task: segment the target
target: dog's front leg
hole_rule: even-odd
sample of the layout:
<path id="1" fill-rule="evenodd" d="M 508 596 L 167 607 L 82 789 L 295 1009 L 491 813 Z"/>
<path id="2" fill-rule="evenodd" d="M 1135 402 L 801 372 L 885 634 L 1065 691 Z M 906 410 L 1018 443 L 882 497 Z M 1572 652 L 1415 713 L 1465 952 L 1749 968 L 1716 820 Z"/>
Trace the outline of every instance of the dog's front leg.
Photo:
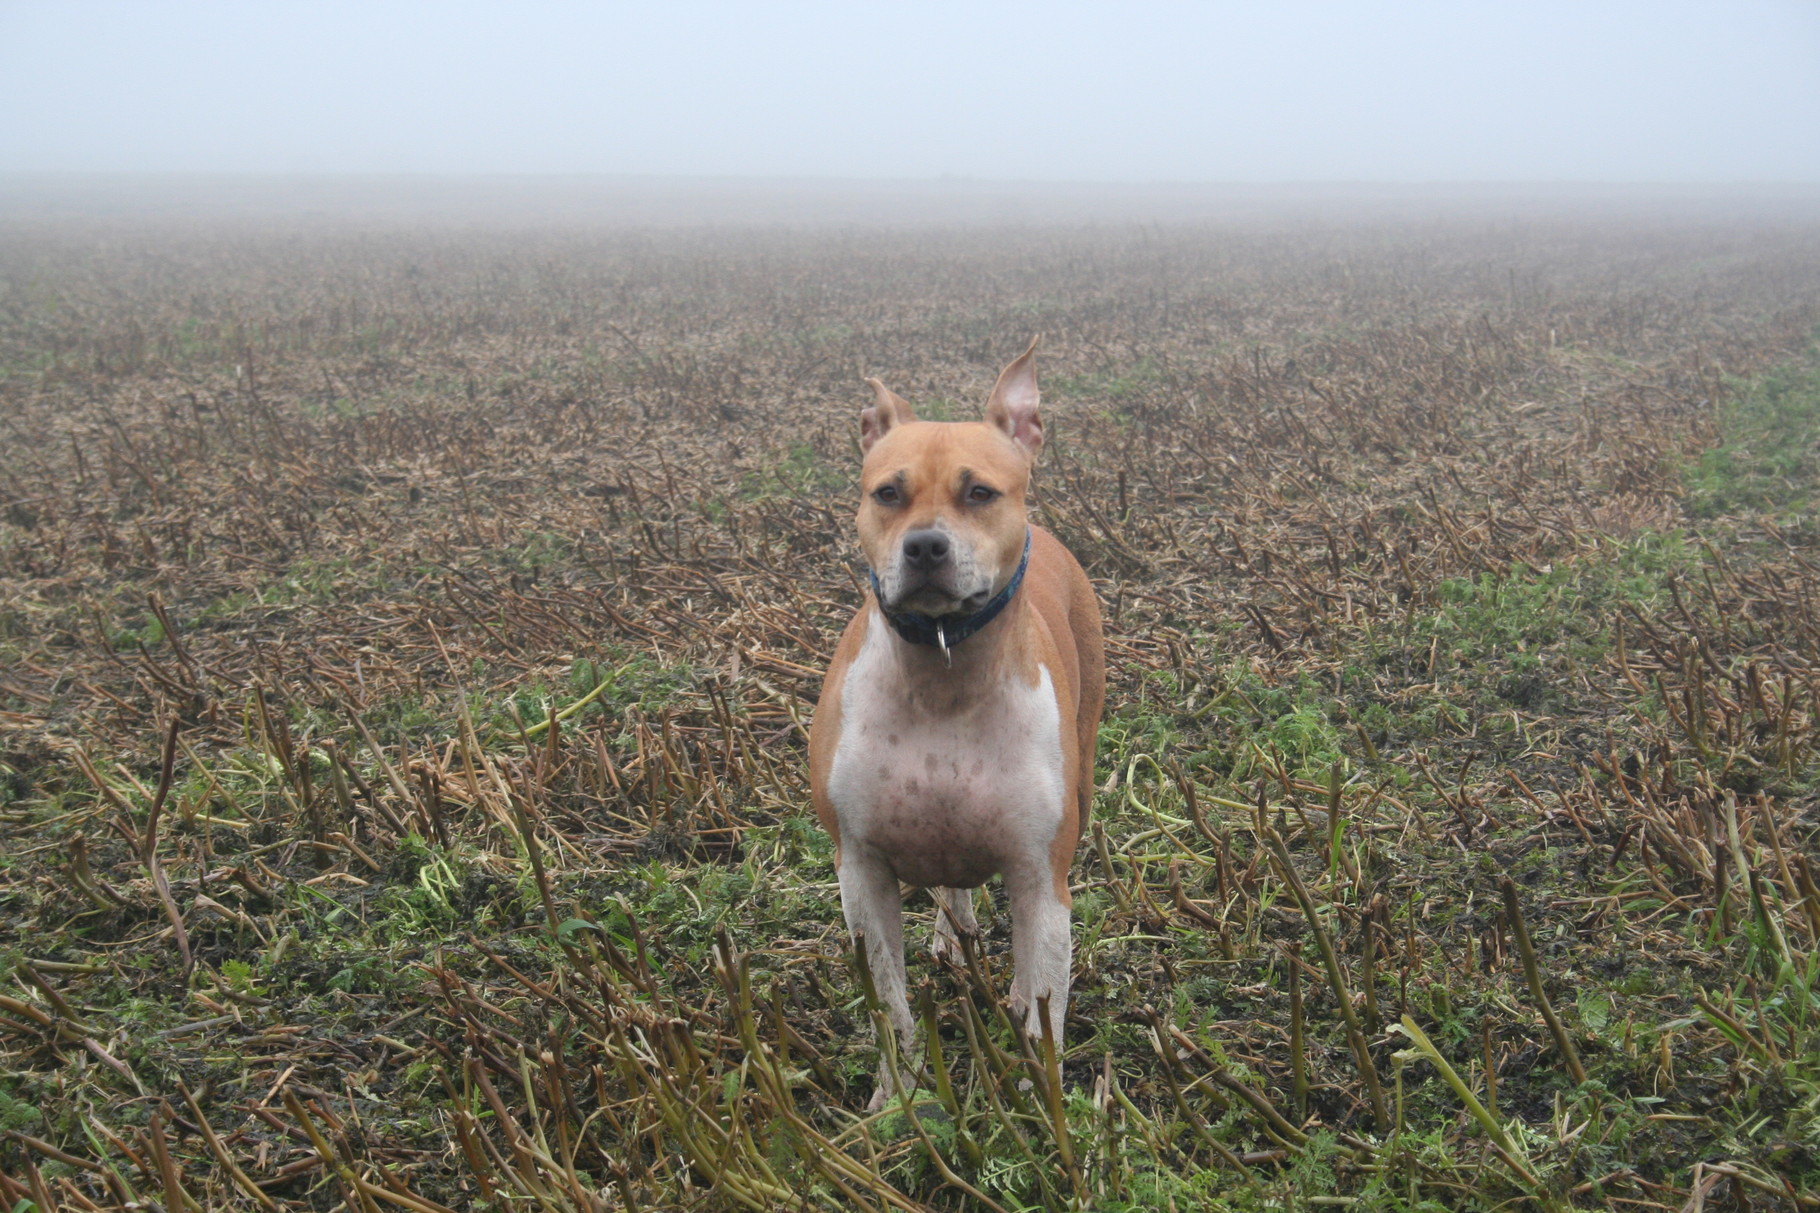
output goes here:
<path id="1" fill-rule="evenodd" d="M 906 970 L 903 950 L 901 889 L 895 876 L 883 864 L 849 852 L 842 857 L 838 873 L 843 911 L 851 938 L 863 938 L 866 957 L 876 994 L 896 1033 L 902 1074 L 893 1072 L 883 1040 L 880 1044 L 879 1078 L 868 1109 L 876 1111 L 902 1086 L 913 1086 L 914 1060 L 909 1054 L 914 1042 L 914 1024 L 907 1001 Z"/>
<path id="2" fill-rule="evenodd" d="M 1041 1038 L 1040 1000 L 1046 998 L 1055 1042 L 1060 1050 L 1071 975 L 1071 930 L 1070 907 L 1059 894 L 1049 865 L 1039 862 L 1005 874 L 1011 915 L 1014 967 L 1011 1004 L 1014 1014 L 1022 1015 L 1026 1031 L 1034 1038 Z"/>

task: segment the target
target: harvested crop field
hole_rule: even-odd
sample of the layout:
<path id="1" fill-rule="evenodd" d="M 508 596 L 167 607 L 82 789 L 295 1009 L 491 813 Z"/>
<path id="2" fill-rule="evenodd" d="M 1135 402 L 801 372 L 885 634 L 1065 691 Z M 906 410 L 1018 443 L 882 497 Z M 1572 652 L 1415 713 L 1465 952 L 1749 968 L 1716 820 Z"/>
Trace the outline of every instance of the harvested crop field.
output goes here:
<path id="1" fill-rule="evenodd" d="M 1516 218 L 1488 204 L 1458 212 L 894 227 L 361 222 L 22 217 L 0 227 L 0 1208 L 617 1210 L 1789 1209 L 1820 1207 L 1820 221 L 1767 208 L 1550 209 Z M 1094 814 L 1073 870 L 1075 976 L 1064 1056 L 1048 1059 L 1011 1028 L 1003 891 L 980 894 L 981 947 L 958 969 L 927 958 L 928 898 L 909 899 L 912 999 L 928 1029 L 930 1086 L 870 1117 L 874 1020 L 846 947 L 829 846 L 808 809 L 805 733 L 825 662 L 865 583 L 852 534 L 861 376 L 878 375 L 934 420 L 975 417 L 999 367 L 1037 334 L 1048 427 L 1032 513 L 1077 553 L 1102 597 L 1110 666 Z"/>

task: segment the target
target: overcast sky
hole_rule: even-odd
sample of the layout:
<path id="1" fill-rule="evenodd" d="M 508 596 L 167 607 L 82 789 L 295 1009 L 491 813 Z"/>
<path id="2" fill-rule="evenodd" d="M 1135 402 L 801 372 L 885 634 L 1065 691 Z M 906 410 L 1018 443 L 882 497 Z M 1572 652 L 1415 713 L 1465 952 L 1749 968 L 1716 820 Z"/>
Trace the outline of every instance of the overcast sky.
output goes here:
<path id="1" fill-rule="evenodd" d="M 1820 181 L 1820 1 L 1742 0 L 1187 3 L 698 2 L 574 3 L 386 2 L 0 0 L 0 171 L 442 173 L 594 173 L 1088 181 Z"/>

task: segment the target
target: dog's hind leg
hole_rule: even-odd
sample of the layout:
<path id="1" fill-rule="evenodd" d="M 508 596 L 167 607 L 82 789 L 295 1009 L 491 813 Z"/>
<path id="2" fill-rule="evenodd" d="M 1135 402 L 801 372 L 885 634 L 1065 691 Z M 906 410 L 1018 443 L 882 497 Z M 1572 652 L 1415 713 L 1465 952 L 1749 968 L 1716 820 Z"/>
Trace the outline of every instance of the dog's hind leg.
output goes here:
<path id="1" fill-rule="evenodd" d="M 960 940 L 963 935 L 977 937 L 979 930 L 973 903 L 974 890 L 956 888 L 933 887 L 929 890 L 937 908 L 930 950 L 933 957 L 958 965 L 965 964 Z"/>

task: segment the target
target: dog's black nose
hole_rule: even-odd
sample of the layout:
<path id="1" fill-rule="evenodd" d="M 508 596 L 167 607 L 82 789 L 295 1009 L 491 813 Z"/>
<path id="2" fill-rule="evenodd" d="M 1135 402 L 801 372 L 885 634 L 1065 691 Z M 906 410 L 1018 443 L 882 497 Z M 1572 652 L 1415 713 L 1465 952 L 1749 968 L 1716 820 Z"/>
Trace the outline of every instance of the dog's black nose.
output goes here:
<path id="1" fill-rule="evenodd" d="M 904 560 L 910 568 L 920 571 L 930 571 L 946 563 L 952 553 L 949 537 L 939 530 L 925 529 L 907 534 L 903 539 L 902 548 Z"/>

